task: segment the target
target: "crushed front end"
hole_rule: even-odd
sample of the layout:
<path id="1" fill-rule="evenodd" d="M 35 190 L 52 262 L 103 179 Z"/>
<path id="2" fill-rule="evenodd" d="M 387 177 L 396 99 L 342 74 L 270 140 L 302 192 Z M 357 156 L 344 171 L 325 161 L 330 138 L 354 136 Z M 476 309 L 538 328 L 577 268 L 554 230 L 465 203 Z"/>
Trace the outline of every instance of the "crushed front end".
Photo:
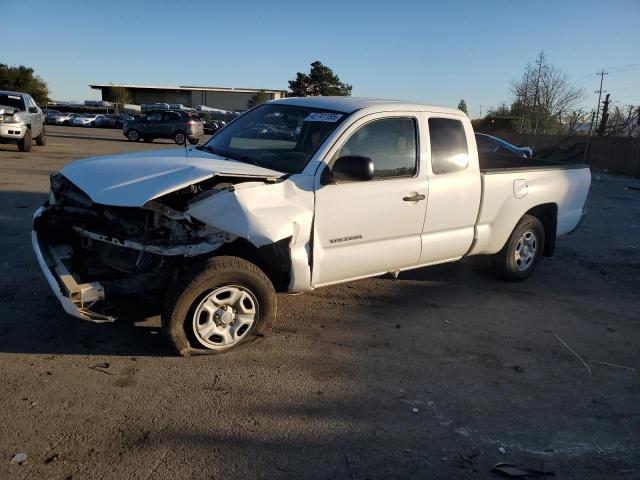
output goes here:
<path id="1" fill-rule="evenodd" d="M 49 199 L 34 215 L 32 242 L 37 259 L 49 284 L 66 312 L 77 317 L 96 322 L 110 322 L 117 319 L 112 300 L 127 295 L 162 293 L 175 278 L 189 263 L 186 259 L 211 252 L 233 239 L 227 234 L 206 225 L 183 212 L 160 202 L 150 201 L 142 207 L 114 207 L 95 203 L 82 191 L 62 175 L 58 174 L 51 177 L 51 189 Z M 198 192 L 189 192 L 189 197 Z"/>

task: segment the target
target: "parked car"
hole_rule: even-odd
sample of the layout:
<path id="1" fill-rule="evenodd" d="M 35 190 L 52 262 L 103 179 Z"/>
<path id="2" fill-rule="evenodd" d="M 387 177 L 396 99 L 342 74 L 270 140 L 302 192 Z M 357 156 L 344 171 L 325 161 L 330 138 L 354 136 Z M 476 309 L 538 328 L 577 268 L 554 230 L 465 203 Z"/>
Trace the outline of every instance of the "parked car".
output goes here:
<path id="1" fill-rule="evenodd" d="M 0 91 L 0 144 L 15 143 L 20 151 L 27 152 L 31 149 L 34 138 L 37 145 L 43 147 L 46 143 L 45 116 L 43 112 L 30 95 L 25 93 L 9 91 Z"/>
<path id="2" fill-rule="evenodd" d="M 48 124 L 54 123 L 51 120 L 55 117 L 62 114 L 62 112 L 55 110 L 47 110 L 45 113 L 45 123 Z"/>
<path id="3" fill-rule="evenodd" d="M 215 120 L 208 120 L 210 121 L 205 121 L 203 125 L 204 133 L 208 135 L 211 135 L 217 132 L 223 126 L 224 122 Z"/>
<path id="4" fill-rule="evenodd" d="M 80 115 L 81 114 L 75 113 L 61 113 L 61 114 L 51 117 L 50 122 L 51 124 L 60 125 L 70 125 L 72 120 L 76 117 Z"/>
<path id="5" fill-rule="evenodd" d="M 136 142 L 142 139 L 146 142 L 150 142 L 157 138 L 169 138 L 174 140 L 176 144 L 182 145 L 187 141 L 192 144 L 197 144 L 204 133 L 203 127 L 203 123 L 196 114 L 180 111 L 163 110 L 161 111 L 156 110 L 148 112 L 137 119 L 127 120 L 123 127 L 123 134 L 131 141 Z"/>
<path id="6" fill-rule="evenodd" d="M 95 127 L 96 125 L 96 121 L 99 117 L 103 117 L 105 115 L 89 114 L 79 115 L 74 117 L 70 120 L 70 124 L 74 126 Z"/>
<path id="7" fill-rule="evenodd" d="M 497 137 L 485 134 L 477 133 L 475 135 L 477 148 L 479 152 L 492 153 L 498 153 L 532 158 L 533 152 L 532 147 L 517 147 Z"/>
<path id="8" fill-rule="evenodd" d="M 557 238 L 576 229 L 581 219 L 590 184 L 588 165 L 568 165 L 510 156 L 511 166 L 495 166 L 492 153 L 486 157 L 476 151 L 472 123 L 462 111 L 427 105 L 346 97 L 285 98 L 264 103 L 240 116 L 202 146 L 97 157 L 69 164 L 52 180 L 49 200 L 35 212 L 32 238 L 36 257 L 56 297 L 69 314 L 92 321 L 114 321 L 116 316 L 110 306 L 119 295 L 148 295 L 164 307 L 161 318 L 164 332 L 178 354 L 225 352 L 267 331 L 276 317 L 276 292 L 303 292 L 352 280 L 458 260 L 471 255 L 490 255 L 494 273 L 507 280 L 522 281 L 533 273 L 541 257 L 553 255 Z M 274 126 L 275 137 L 248 138 L 243 134 L 256 124 Z M 279 131 L 284 117 L 296 139 L 282 140 Z"/>

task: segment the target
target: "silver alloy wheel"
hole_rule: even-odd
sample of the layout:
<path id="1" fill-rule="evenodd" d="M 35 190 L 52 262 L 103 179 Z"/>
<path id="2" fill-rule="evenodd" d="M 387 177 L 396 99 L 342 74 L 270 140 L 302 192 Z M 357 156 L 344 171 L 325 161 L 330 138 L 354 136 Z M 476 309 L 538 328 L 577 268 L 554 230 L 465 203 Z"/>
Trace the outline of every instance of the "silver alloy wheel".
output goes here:
<path id="1" fill-rule="evenodd" d="M 131 141 L 137 141 L 139 140 L 139 136 L 138 132 L 134 130 L 130 130 L 128 133 L 128 139 Z"/>
<path id="2" fill-rule="evenodd" d="M 535 258 L 537 249 L 537 239 L 535 233 L 529 230 L 524 232 L 518 241 L 515 248 L 514 257 L 515 266 L 518 271 L 524 271 L 529 268 Z"/>
<path id="3" fill-rule="evenodd" d="M 182 133 L 177 133 L 174 138 L 176 144 L 180 145 L 184 144 L 186 139 L 184 134 Z"/>
<path id="4" fill-rule="evenodd" d="M 196 339 L 201 345 L 209 349 L 218 350 L 226 349 L 238 343 L 247 336 L 258 317 L 259 311 L 258 301 L 253 293 L 247 288 L 235 285 L 228 285 L 216 289 L 210 292 L 204 297 L 195 310 L 192 321 L 193 332 Z"/>

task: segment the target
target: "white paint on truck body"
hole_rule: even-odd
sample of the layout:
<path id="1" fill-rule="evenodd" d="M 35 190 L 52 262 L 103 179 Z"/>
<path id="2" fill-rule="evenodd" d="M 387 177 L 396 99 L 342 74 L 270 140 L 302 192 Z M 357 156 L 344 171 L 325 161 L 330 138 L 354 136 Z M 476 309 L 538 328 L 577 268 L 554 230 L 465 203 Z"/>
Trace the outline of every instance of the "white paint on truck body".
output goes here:
<path id="1" fill-rule="evenodd" d="M 216 193 L 189 205 L 185 214 L 215 228 L 246 240 L 259 248 L 290 237 L 291 279 L 288 291 L 299 292 L 330 284 L 459 259 L 467 254 L 490 254 L 500 250 L 523 214 L 537 205 L 554 203 L 558 210 L 557 235 L 563 235 L 578 226 L 590 184 L 589 168 L 514 171 L 486 174 L 480 172 L 473 128 L 467 116 L 458 110 L 404 102 L 349 98 L 311 97 L 277 100 L 270 103 L 313 106 L 344 113 L 346 118 L 317 150 L 301 173 L 287 176 L 280 172 L 224 158 L 191 148 L 186 156 L 183 149 L 127 154 L 89 159 L 67 165 L 61 173 L 99 204 L 142 208 L 149 201 L 216 175 L 249 177 L 253 180 Z M 391 117 L 412 118 L 417 128 L 418 168 L 412 177 L 322 185 L 322 174 L 336 153 L 354 132 L 372 120 Z M 463 123 L 469 152 L 467 169 L 437 176 L 432 170 L 428 120 L 433 117 L 456 119 Z M 525 180 L 528 192 L 519 199 L 514 192 L 515 180 Z M 424 194 L 424 201 L 411 202 L 403 198 Z"/>

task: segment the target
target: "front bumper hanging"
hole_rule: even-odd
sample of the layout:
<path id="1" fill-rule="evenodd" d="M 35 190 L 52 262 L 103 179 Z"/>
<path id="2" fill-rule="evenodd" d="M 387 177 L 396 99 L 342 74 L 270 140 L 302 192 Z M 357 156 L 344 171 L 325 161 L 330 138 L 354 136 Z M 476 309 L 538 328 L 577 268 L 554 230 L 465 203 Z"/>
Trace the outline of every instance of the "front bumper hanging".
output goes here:
<path id="1" fill-rule="evenodd" d="M 32 231 L 32 244 L 37 260 L 50 287 L 66 312 L 78 318 L 98 323 L 111 322 L 115 321 L 116 317 L 92 311 L 91 307 L 98 302 L 105 300 L 104 288 L 99 282 L 79 283 L 62 261 L 71 254 L 63 248 L 55 248 L 40 239 L 36 231 Z M 45 209 L 41 207 L 34 213 L 34 219 L 40 216 Z"/>

